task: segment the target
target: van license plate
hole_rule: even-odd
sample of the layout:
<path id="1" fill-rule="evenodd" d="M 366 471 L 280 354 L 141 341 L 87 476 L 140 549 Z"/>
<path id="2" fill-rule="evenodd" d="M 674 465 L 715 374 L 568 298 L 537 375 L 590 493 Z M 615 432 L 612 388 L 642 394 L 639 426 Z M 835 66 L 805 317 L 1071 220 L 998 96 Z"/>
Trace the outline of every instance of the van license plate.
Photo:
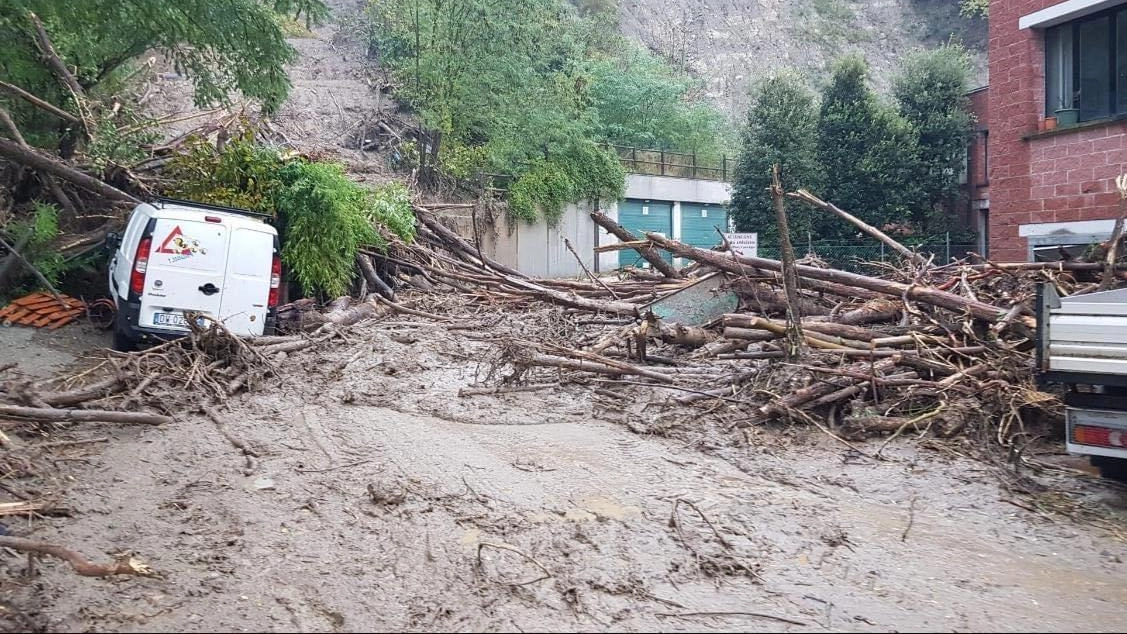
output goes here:
<path id="1" fill-rule="evenodd" d="M 175 326 L 184 328 L 188 328 L 188 323 L 182 314 L 176 313 L 155 313 L 153 319 L 153 325 L 162 325 Z"/>

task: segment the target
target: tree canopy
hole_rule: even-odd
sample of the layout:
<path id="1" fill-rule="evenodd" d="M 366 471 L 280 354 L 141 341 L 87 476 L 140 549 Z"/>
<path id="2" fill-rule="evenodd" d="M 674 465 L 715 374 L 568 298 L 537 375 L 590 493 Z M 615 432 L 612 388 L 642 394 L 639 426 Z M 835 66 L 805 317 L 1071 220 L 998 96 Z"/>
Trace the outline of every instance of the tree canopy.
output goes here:
<path id="1" fill-rule="evenodd" d="M 755 86 L 743 138 L 743 148 L 735 170 L 731 202 L 732 213 L 738 226 L 759 232 L 762 240 L 774 242 L 778 238 L 771 199 L 766 193 L 771 181 L 772 166 L 778 163 L 783 186 L 789 191 L 799 188 L 820 189 L 822 175 L 817 156 L 817 136 L 818 112 L 813 95 L 802 78 L 796 75 L 785 73 L 764 79 Z M 807 209 L 794 208 L 788 219 L 791 232 L 797 237 L 813 231 L 817 216 Z"/>
<path id="2" fill-rule="evenodd" d="M 70 93 L 41 61 L 30 16 L 39 16 L 57 52 L 85 91 L 91 91 L 116 78 L 131 61 L 151 50 L 169 56 L 178 71 L 194 82 L 196 104 L 206 105 L 225 101 L 232 90 L 262 101 L 267 108 L 276 108 L 286 98 L 290 84 L 283 66 L 295 56 L 278 21 L 279 16 L 297 17 L 311 23 L 326 19 L 329 11 L 320 0 L 91 0 L 68 2 L 55 0 L 7 0 L 0 9 L 0 36 L 6 44 L 0 51 L 0 78 L 65 109 L 73 107 Z M 30 134 L 55 125 L 56 121 L 5 95 L 3 99 Z"/>
<path id="3" fill-rule="evenodd" d="M 866 62 L 857 56 L 843 58 L 834 66 L 831 80 L 822 89 L 818 106 L 799 80 L 784 74 L 759 83 L 750 109 L 731 202 L 732 214 L 741 230 L 761 232 L 768 243 L 776 237 L 767 187 L 772 164 L 779 163 L 786 189 L 805 188 L 872 224 L 915 234 L 948 230 L 946 208 L 958 194 L 958 184 L 972 123 L 966 92 L 971 60 L 961 46 L 949 45 L 934 50 L 914 52 L 906 57 L 893 80 L 893 102 L 885 103 L 871 90 Z M 807 229 L 814 241 L 850 238 L 855 231 L 839 220 L 792 205 L 790 211 L 793 238 L 805 239 Z"/>
<path id="4" fill-rule="evenodd" d="M 598 147 L 602 142 L 717 154 L 726 122 L 716 109 L 704 101 L 694 80 L 676 74 L 655 56 L 617 35 L 615 16 L 596 3 L 585 3 L 581 11 L 564 0 L 371 0 L 372 46 L 395 77 L 397 97 L 413 107 L 432 134 L 429 148 L 420 148 L 424 162 L 429 154 L 446 171 L 465 177 L 478 171 L 513 175 L 509 209 L 515 217 L 531 221 L 541 216 L 553 220 L 571 196 L 620 197 L 624 173 L 610 149 Z"/>

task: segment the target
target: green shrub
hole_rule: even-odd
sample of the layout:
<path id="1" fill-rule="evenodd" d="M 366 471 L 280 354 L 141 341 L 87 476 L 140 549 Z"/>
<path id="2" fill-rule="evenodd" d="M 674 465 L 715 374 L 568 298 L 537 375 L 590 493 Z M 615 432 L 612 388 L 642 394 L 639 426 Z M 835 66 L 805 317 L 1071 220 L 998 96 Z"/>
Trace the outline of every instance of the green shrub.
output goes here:
<path id="1" fill-rule="evenodd" d="M 348 179 L 341 165 L 298 160 L 287 164 L 277 173 L 281 184 L 274 196 L 275 207 L 284 224 L 283 261 L 306 293 L 325 292 L 329 297 L 345 294 L 353 276 L 355 257 L 362 246 L 386 248 L 387 240 L 374 228 L 373 221 L 387 227 L 393 233 L 406 240 L 413 239 L 414 222 L 406 189 L 401 186 L 389 186 L 378 192 L 373 192 Z"/>

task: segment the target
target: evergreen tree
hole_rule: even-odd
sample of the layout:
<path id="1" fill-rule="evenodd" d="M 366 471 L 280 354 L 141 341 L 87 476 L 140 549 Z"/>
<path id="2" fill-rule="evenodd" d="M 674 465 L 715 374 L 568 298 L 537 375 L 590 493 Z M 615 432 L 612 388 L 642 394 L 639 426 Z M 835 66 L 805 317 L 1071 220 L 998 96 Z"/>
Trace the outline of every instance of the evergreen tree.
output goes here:
<path id="1" fill-rule="evenodd" d="M 772 166 L 779 163 L 783 186 L 789 191 L 800 188 L 816 190 L 820 188 L 821 176 L 817 160 L 817 145 L 816 138 L 818 115 L 813 94 L 807 89 L 801 78 L 790 74 L 781 74 L 765 79 L 756 88 L 743 136 L 742 150 L 735 170 L 730 209 L 739 230 L 759 232 L 761 241 L 774 244 L 778 238 L 771 197 L 768 191 Z M 788 208 L 792 240 L 803 242 L 816 217 L 809 208 L 793 204 Z"/>
<path id="2" fill-rule="evenodd" d="M 921 199 L 920 184 L 914 181 L 918 151 L 918 134 L 911 124 L 891 108 L 880 103 L 867 82 L 867 65 L 861 57 L 851 56 L 840 60 L 834 67 L 831 81 L 823 91 L 817 135 L 817 156 L 825 179 L 821 197 L 878 227 L 911 220 L 913 204 Z M 826 225 L 815 239 L 853 237 L 856 230 L 842 222 Z"/>
<path id="3" fill-rule="evenodd" d="M 944 228 L 939 221 L 948 216 L 941 212 L 941 206 L 950 203 L 959 193 L 959 176 L 963 170 L 967 146 L 973 127 L 973 117 L 969 110 L 968 79 L 971 69 L 971 59 L 964 47 L 954 44 L 927 51 L 916 51 L 905 58 L 893 83 L 893 93 L 902 116 L 912 124 L 919 136 L 919 150 L 915 163 L 916 174 L 914 180 L 919 186 L 921 197 L 914 205 L 914 221 L 936 230 Z"/>

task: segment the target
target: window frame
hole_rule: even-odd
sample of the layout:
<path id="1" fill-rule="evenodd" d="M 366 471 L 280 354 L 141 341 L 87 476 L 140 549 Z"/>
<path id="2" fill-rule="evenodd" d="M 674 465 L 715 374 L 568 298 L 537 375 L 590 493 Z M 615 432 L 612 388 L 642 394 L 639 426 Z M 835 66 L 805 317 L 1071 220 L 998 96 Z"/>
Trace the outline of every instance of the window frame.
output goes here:
<path id="1" fill-rule="evenodd" d="M 1050 103 L 1049 97 L 1051 90 L 1049 80 L 1050 51 L 1048 47 L 1049 32 L 1067 29 L 1071 30 L 1071 65 L 1072 95 L 1076 95 L 1080 90 L 1081 74 L 1081 40 L 1079 32 L 1080 25 L 1108 18 L 1107 48 L 1108 70 L 1108 101 L 1104 106 L 1105 114 L 1085 119 L 1078 116 L 1077 123 L 1119 118 L 1127 118 L 1127 81 L 1120 87 L 1118 77 L 1120 52 L 1118 39 L 1120 15 L 1127 14 L 1127 5 L 1119 5 L 1045 28 L 1043 32 L 1044 52 L 1044 88 L 1045 116 L 1054 116 L 1059 107 Z M 1120 90 L 1124 91 L 1123 110 L 1120 109 Z M 1071 107 L 1081 110 L 1079 101 L 1074 101 Z M 1122 53 L 1127 56 L 1127 50 Z"/>

